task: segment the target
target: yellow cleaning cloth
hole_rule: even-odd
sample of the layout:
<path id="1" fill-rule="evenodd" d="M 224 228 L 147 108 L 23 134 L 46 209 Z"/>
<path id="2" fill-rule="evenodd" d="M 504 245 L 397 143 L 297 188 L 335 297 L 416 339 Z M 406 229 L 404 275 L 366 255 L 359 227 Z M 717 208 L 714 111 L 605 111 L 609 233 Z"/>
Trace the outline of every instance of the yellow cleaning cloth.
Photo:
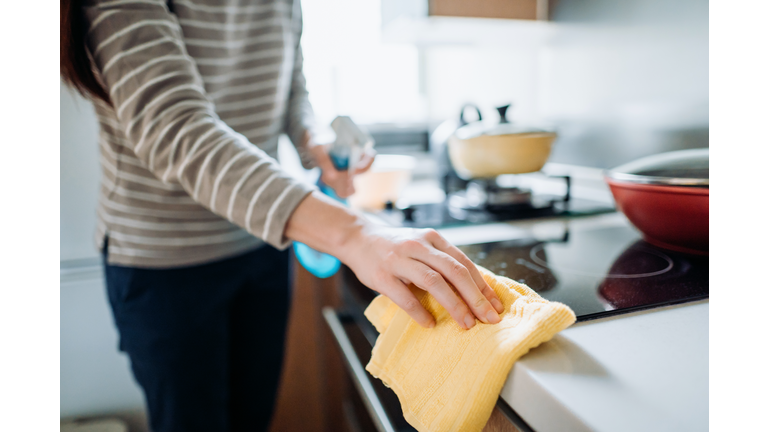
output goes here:
<path id="1" fill-rule="evenodd" d="M 397 394 L 407 421 L 420 432 L 455 431 L 481 431 L 487 422 L 500 392 L 515 361 L 531 349 L 546 341 L 576 321 L 572 310 L 563 304 L 545 300 L 528 287 L 507 278 L 494 275 L 486 269 L 478 267 L 486 281 L 498 295 L 505 309 L 498 324 L 490 325 L 479 322 L 470 330 L 462 329 L 432 296 L 414 287 L 410 287 L 422 304 L 436 318 L 436 326 L 431 329 L 422 328 L 387 297 L 377 296 L 364 313 L 380 333 L 372 352 L 372 358 L 366 368 L 372 375 L 380 379 Z"/>

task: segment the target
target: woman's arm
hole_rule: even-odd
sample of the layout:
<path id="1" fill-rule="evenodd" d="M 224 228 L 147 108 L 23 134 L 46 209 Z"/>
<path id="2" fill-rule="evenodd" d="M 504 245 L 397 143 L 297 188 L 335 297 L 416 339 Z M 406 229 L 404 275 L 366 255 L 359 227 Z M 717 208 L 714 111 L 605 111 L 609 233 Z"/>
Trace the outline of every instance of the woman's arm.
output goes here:
<path id="1" fill-rule="evenodd" d="M 121 128 L 115 135 L 125 135 L 124 143 L 160 181 L 180 185 L 194 200 L 220 216 L 244 228 L 250 233 L 279 248 L 288 247 L 289 241 L 283 235 L 285 223 L 297 205 L 314 188 L 298 181 L 282 170 L 277 162 L 243 136 L 232 129 L 218 117 L 213 103 L 206 92 L 203 79 L 194 60 L 187 53 L 187 46 L 176 16 L 169 11 L 164 0 L 115 1 L 95 0 L 85 9 L 89 30 L 87 39 L 98 75 L 110 97 L 111 106 L 105 108 L 114 111 Z M 212 72 L 205 78 L 213 82 L 229 79 L 230 70 L 206 66 Z M 195 39 L 196 46 L 221 45 L 227 42 Z"/>
<path id="2" fill-rule="evenodd" d="M 288 221 L 285 233 L 287 237 L 304 243 L 318 250 L 334 255 L 351 268 L 363 284 L 389 297 L 423 327 L 434 326 L 434 320 L 407 287 L 410 282 L 433 295 L 462 327 L 469 329 L 475 324 L 475 317 L 486 323 L 497 323 L 500 319 L 498 315 L 503 309 L 497 296 L 484 280 L 474 264 L 457 248 L 451 245 L 435 231 L 384 227 L 372 224 L 361 216 L 315 191 L 302 201 Z M 447 283 L 456 287 L 455 293 Z"/>

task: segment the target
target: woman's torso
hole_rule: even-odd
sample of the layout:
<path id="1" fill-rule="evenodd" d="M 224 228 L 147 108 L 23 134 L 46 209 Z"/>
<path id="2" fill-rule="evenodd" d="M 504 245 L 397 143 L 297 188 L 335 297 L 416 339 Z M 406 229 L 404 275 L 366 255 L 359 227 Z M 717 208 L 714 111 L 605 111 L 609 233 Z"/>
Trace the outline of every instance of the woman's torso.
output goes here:
<path id="1" fill-rule="evenodd" d="M 187 52 L 196 64 L 208 96 L 214 104 L 216 113 L 229 127 L 245 136 L 272 157 L 276 157 L 278 138 L 282 131 L 294 65 L 295 52 L 301 29 L 300 8 L 292 0 L 256 1 L 175 0 L 168 3 L 181 28 Z M 104 236 L 109 236 L 109 261 L 114 264 L 141 267 L 169 267 L 198 264 L 234 255 L 261 246 L 262 241 L 195 202 L 180 185 L 160 181 L 131 150 L 112 107 L 100 101 L 94 104 L 100 127 L 99 144 L 101 155 L 102 179 L 98 210 L 97 246 L 102 248 Z"/>

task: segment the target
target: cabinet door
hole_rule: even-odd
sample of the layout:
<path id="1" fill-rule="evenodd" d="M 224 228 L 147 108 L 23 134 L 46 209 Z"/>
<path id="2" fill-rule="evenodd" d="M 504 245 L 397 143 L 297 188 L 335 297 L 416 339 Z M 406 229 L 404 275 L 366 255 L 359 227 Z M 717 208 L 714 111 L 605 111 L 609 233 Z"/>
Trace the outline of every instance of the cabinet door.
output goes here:
<path id="1" fill-rule="evenodd" d="M 429 0 L 429 16 L 444 16 L 511 19 L 542 20 L 548 20 L 549 0 L 474 0 L 470 1 L 464 0 Z"/>
<path id="2" fill-rule="evenodd" d="M 482 432 L 521 432 L 501 411 L 498 407 L 494 407 L 492 414 Z"/>
<path id="3" fill-rule="evenodd" d="M 327 306 L 337 308 L 341 305 L 338 289 L 339 275 L 324 279 L 319 279 L 312 275 L 292 256 L 293 275 L 292 302 L 287 331 L 285 354 L 280 386 L 270 432 L 310 431 L 315 432 L 347 432 L 342 403 L 346 398 L 345 367 L 332 335 L 322 316 L 322 307 Z"/>

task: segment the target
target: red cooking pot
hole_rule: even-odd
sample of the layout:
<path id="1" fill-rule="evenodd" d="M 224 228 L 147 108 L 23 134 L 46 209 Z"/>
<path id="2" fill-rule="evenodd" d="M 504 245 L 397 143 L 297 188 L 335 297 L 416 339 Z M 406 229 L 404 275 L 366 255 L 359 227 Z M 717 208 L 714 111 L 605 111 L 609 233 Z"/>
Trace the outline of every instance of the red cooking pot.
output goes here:
<path id="1" fill-rule="evenodd" d="M 646 241 L 659 247 L 681 252 L 703 255 L 708 255 L 709 243 L 709 170 L 708 149 L 694 149 L 664 153 L 644 158 L 618 167 L 606 172 L 605 178 L 611 190 L 619 210 L 623 212 L 633 225 L 642 232 Z"/>

